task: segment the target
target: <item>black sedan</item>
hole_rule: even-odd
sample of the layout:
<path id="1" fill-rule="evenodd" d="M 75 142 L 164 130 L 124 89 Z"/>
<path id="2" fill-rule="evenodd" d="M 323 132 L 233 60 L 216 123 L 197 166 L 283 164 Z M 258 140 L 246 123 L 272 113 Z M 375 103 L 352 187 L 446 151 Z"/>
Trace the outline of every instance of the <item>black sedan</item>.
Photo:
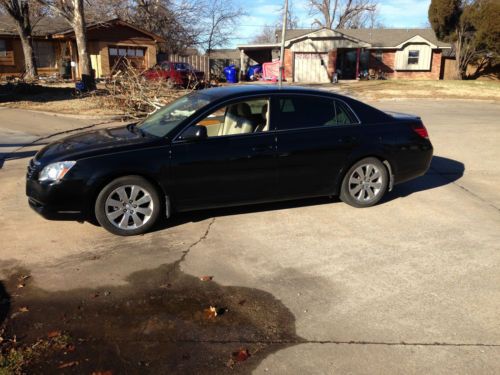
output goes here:
<path id="1" fill-rule="evenodd" d="M 433 151 L 426 129 L 418 116 L 383 112 L 351 98 L 322 91 L 291 87 L 279 89 L 275 86 L 249 86 L 245 85 L 197 91 L 181 98 L 139 123 L 116 128 L 88 132 L 68 137 L 44 147 L 28 164 L 26 191 L 31 207 L 48 219 L 97 220 L 106 230 L 119 235 L 136 235 L 148 231 L 162 214 L 168 218 L 173 212 L 234 205 L 238 205 L 318 196 L 339 195 L 344 202 L 355 207 L 368 207 L 376 204 L 393 185 L 423 175 L 429 167 Z"/>

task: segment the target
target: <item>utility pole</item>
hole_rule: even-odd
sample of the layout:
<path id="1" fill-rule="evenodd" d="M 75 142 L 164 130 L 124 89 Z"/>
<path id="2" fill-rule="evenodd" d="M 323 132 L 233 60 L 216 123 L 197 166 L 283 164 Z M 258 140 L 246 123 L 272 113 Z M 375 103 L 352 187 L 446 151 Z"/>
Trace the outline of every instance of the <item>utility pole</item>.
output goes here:
<path id="1" fill-rule="evenodd" d="M 284 54 L 285 38 L 287 22 L 288 10 L 288 0 L 285 0 L 285 3 L 283 17 L 282 29 L 281 42 L 280 61 L 279 74 L 278 80 L 280 89 L 282 86 L 282 78 L 284 74 Z"/>

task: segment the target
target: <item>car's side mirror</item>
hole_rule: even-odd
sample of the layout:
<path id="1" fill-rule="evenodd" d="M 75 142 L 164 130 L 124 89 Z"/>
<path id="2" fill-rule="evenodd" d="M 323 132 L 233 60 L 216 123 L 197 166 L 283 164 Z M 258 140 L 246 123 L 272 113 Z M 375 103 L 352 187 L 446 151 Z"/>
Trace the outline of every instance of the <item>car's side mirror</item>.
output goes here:
<path id="1" fill-rule="evenodd" d="M 183 140 L 193 141 L 206 139 L 208 137 L 207 128 L 204 126 L 195 125 L 190 127 L 182 134 L 180 138 Z"/>

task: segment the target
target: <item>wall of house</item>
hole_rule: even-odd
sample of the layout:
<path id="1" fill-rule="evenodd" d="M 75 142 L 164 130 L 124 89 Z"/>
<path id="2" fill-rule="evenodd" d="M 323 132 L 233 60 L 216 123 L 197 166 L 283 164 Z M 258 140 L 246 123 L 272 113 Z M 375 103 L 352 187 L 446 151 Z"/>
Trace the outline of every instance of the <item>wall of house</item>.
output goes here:
<path id="1" fill-rule="evenodd" d="M 20 40 L 9 37 L 0 37 L 2 39 L 6 41 L 6 46 L 7 52 L 5 57 L 0 57 L 0 77 L 5 76 L 17 76 L 21 75 L 24 70 L 24 55 L 22 47 Z"/>
<path id="2" fill-rule="evenodd" d="M 375 50 L 372 50 L 370 58 L 370 68 L 378 72 L 379 70 L 383 72 L 387 78 L 400 79 L 410 79 L 433 80 L 439 80 L 441 68 L 442 52 L 441 50 L 433 50 L 432 52 L 430 68 L 429 70 L 418 71 L 400 70 L 395 69 L 396 65 L 396 56 L 397 50 L 383 50 L 382 57 L 382 61 L 378 61 L 375 57 Z"/>
<path id="3" fill-rule="evenodd" d="M 294 73 L 294 53 L 289 49 L 285 49 L 284 54 L 284 61 L 285 79 L 290 82 L 293 81 Z"/>
<path id="4" fill-rule="evenodd" d="M 290 47 L 292 51 L 297 52 L 308 52 L 327 53 L 332 50 L 338 48 L 357 48 L 359 44 L 341 37 L 336 38 L 322 39 L 308 39 L 301 41 L 293 43 Z"/>
<path id="5" fill-rule="evenodd" d="M 397 51 L 395 57 L 395 64 L 394 66 L 396 70 L 411 70 L 413 71 L 430 70 L 431 61 L 432 49 L 428 44 L 424 44 L 408 44 L 402 49 Z M 408 64 L 409 52 L 411 51 L 418 51 L 419 55 L 418 64 Z"/>

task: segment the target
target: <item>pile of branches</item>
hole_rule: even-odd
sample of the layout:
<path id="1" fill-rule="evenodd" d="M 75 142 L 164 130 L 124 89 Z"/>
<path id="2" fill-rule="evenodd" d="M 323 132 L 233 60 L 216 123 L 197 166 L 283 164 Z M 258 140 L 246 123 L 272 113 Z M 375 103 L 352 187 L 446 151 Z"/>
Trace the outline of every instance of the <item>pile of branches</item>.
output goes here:
<path id="1" fill-rule="evenodd" d="M 132 65 L 129 60 L 123 59 L 118 70 L 106 81 L 105 90 L 105 95 L 114 101 L 116 106 L 123 111 L 131 118 L 141 118 L 149 115 L 155 112 L 162 107 L 176 99 L 190 92 L 193 89 L 182 89 L 174 87 L 168 82 L 162 79 L 152 80 L 147 80 L 144 76 L 144 72 Z"/>

